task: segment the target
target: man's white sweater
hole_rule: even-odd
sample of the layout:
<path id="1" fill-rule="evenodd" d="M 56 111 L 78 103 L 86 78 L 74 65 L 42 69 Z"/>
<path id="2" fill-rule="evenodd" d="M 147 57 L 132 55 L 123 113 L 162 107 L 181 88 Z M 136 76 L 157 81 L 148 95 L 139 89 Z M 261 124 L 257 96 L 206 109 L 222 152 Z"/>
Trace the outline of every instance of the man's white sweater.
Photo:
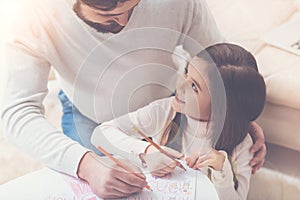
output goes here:
<path id="1" fill-rule="evenodd" d="M 8 80 L 6 85 L 5 102 L 2 118 L 6 134 L 10 140 L 22 149 L 43 162 L 50 168 L 75 176 L 81 158 L 88 150 L 65 136 L 45 119 L 42 101 L 47 94 L 47 87 L 48 77 L 51 66 L 55 69 L 58 80 L 62 89 L 81 113 L 98 123 L 114 118 L 129 111 L 134 110 L 156 99 L 168 96 L 174 89 L 177 69 L 172 62 L 171 55 L 176 45 L 181 45 L 193 55 L 204 47 L 222 40 L 205 2 L 201 0 L 141 0 L 134 10 L 126 27 L 119 34 L 107 34 L 99 33 L 81 20 L 72 10 L 75 0 L 31 0 L 23 2 L 25 11 L 20 13 L 18 19 L 14 24 L 10 34 L 10 39 L 7 43 L 6 55 L 8 74 Z"/>

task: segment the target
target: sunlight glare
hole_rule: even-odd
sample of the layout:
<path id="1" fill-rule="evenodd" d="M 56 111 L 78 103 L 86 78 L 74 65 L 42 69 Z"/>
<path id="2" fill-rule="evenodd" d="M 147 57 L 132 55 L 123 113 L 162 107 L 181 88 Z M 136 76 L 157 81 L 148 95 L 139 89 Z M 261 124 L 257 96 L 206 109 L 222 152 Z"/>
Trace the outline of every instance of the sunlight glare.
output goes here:
<path id="1" fill-rule="evenodd" d="M 4 20 L 11 19 L 16 17 L 20 6 L 20 0 L 1 0 L 0 3 L 0 15 Z"/>

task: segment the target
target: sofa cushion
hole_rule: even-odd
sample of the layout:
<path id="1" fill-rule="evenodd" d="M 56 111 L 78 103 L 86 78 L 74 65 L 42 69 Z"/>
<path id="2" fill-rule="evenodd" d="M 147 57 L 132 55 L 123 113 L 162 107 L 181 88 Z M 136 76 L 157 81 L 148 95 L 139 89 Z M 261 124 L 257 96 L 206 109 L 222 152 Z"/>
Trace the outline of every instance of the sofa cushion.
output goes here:
<path id="1" fill-rule="evenodd" d="M 300 109 L 300 78 L 299 80 L 300 72 L 300 56 L 295 55 L 271 46 L 266 46 L 257 54 L 257 58 L 259 66 L 259 70 L 265 79 L 267 87 L 267 101 L 274 104 Z"/>
<path id="2" fill-rule="evenodd" d="M 286 21 L 298 8 L 294 5 L 299 1 L 291 0 L 263 0 L 265 1 L 257 0 L 208 0 L 207 2 L 216 20 L 218 26 L 225 37 L 229 41 L 233 41 L 243 45 L 254 53 L 256 53 L 262 47 L 263 43 L 260 39 L 264 34 Z"/>
<path id="3" fill-rule="evenodd" d="M 258 118 L 257 122 L 263 127 L 266 139 L 270 143 L 276 144 L 288 148 L 293 149 L 300 152 L 300 136 L 299 138 L 300 130 L 300 125 L 299 121 L 300 117 L 300 109 L 297 109 L 285 106 L 281 106 L 277 104 L 274 104 L 267 102 L 265 106 L 264 110 L 260 117 Z"/>
<path id="4" fill-rule="evenodd" d="M 212 12 L 221 31 L 225 36 L 228 41 L 232 41 L 242 45 L 254 53 L 257 57 L 260 71 L 263 75 L 267 84 L 267 97 L 269 101 L 275 104 L 283 105 L 298 108 L 300 108 L 300 92 L 297 93 L 297 88 L 300 89 L 300 81 L 296 80 L 298 79 L 297 73 L 300 75 L 300 58 L 284 51 L 266 45 L 261 39 L 266 33 L 288 20 L 297 10 L 297 5 L 300 4 L 300 0 L 263 0 L 265 1 L 257 0 L 226 0 L 222 1 L 216 0 L 209 0 L 207 2 Z"/>

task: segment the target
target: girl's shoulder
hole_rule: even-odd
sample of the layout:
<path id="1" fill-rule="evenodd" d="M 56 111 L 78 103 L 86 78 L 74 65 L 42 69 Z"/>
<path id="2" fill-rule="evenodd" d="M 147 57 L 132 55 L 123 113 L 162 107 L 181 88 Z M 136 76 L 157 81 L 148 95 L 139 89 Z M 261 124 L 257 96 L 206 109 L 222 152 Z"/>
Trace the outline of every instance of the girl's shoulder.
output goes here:
<path id="1" fill-rule="evenodd" d="M 253 142 L 252 138 L 248 132 L 246 136 L 244 139 L 239 145 L 244 146 L 250 146 L 250 148 L 253 144 Z"/>
<path id="2" fill-rule="evenodd" d="M 253 145 L 253 141 L 249 133 L 248 133 L 244 139 L 241 143 L 237 145 L 233 152 L 233 157 L 237 157 L 242 154 L 246 155 L 246 154 L 250 157 L 254 156 L 249 152 L 251 151 L 249 151 L 252 145 Z"/>

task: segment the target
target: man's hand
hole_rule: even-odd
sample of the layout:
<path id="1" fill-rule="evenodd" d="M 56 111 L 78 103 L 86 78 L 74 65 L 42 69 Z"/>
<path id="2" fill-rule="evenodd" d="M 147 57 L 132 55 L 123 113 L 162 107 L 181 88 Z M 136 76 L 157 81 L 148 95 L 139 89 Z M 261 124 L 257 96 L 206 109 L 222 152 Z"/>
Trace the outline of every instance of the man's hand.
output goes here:
<path id="1" fill-rule="evenodd" d="M 78 176 L 88 182 L 94 193 L 101 198 L 116 198 L 125 197 L 140 191 L 147 185 L 146 178 L 143 174 L 139 168 L 124 160 L 122 160 L 123 163 L 131 168 L 135 172 L 140 175 L 140 178 L 126 171 L 117 165 L 107 157 L 101 157 L 91 152 L 87 152 L 84 156 L 81 161 L 77 172 Z"/>
<path id="2" fill-rule="evenodd" d="M 249 125 L 249 131 L 251 136 L 254 143 L 250 150 L 251 153 L 254 153 L 254 157 L 250 160 L 249 164 L 252 168 L 252 174 L 255 174 L 257 170 L 261 168 L 265 160 L 266 153 L 267 151 L 265 143 L 265 139 L 264 134 L 262 129 L 257 123 L 253 122 L 252 121 Z"/>
<path id="3" fill-rule="evenodd" d="M 163 177 L 164 176 L 174 171 L 177 165 L 177 163 L 174 159 L 179 159 L 183 157 L 183 155 L 179 152 L 167 147 L 162 147 L 173 159 L 172 159 L 159 151 L 153 146 L 151 145 L 148 149 L 146 154 L 144 155 L 144 159 L 147 165 L 147 168 L 153 176 Z"/>

